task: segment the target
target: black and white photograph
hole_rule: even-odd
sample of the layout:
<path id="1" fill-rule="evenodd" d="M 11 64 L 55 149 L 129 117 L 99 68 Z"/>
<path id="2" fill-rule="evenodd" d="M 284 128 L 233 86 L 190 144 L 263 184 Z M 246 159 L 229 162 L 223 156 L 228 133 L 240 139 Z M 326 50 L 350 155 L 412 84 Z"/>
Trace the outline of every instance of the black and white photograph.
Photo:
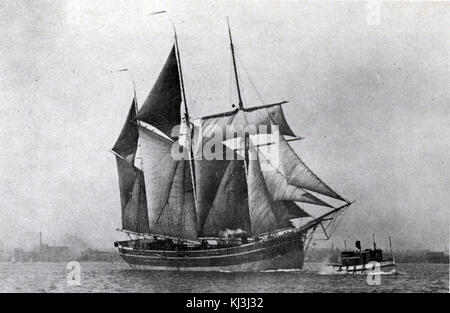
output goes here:
<path id="1" fill-rule="evenodd" d="M 0 293 L 190 293 L 179 305 L 187 311 L 228 309 L 257 311 L 266 305 L 264 293 L 449 293 L 450 180 L 450 1 L 400 1 L 112 0 L 4 0 L 0 5 Z M 234 293 L 254 294 L 243 298 L 225 296 Z M 207 295 L 222 294 L 222 298 L 212 298 Z"/>

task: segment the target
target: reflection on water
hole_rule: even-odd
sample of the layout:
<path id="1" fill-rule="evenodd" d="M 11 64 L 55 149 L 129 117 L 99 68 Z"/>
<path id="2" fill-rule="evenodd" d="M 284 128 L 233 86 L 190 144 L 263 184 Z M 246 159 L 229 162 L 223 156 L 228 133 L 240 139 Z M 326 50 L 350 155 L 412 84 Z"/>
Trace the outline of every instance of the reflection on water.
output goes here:
<path id="1" fill-rule="evenodd" d="M 369 286 L 366 281 L 367 277 L 363 275 L 336 275 L 320 274 L 321 264 L 305 263 L 305 270 L 270 271 L 251 273 L 213 272 L 190 272 L 140 271 L 132 270 L 124 263 L 115 263 L 90 262 L 81 264 L 81 286 L 69 286 L 66 280 L 67 272 L 65 263 L 0 263 L 0 292 L 193 292 L 197 293 L 212 292 L 384 292 L 449 292 L 449 269 L 448 264 L 398 264 L 397 270 L 401 275 L 383 275 L 380 286 Z"/>

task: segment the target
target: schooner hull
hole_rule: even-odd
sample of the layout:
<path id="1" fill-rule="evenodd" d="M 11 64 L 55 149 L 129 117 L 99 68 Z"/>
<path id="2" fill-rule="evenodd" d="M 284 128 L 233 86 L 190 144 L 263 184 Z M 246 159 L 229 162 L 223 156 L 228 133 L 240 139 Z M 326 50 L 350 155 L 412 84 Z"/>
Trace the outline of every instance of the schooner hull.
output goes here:
<path id="1" fill-rule="evenodd" d="M 122 258 L 128 263 L 131 268 L 141 270 L 193 271 L 255 271 L 285 269 L 302 269 L 304 256 L 303 251 L 303 243 L 301 237 L 298 233 L 288 237 L 268 239 L 263 241 L 229 248 L 186 251 L 141 250 L 128 247 L 119 247 L 119 252 Z"/>

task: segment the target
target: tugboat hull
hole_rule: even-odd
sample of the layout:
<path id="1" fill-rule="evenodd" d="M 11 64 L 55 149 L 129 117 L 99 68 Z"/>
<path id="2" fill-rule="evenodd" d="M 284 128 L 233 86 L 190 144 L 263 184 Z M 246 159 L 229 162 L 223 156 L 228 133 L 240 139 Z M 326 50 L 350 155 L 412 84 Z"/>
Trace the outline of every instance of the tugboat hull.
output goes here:
<path id="1" fill-rule="evenodd" d="M 213 248 L 183 251 L 150 250 L 136 249 L 132 247 L 127 247 L 119 246 L 119 252 L 121 256 L 133 269 L 144 270 L 192 271 L 254 271 L 284 269 L 302 269 L 304 256 L 303 253 L 303 242 L 300 234 L 296 233 L 289 234 L 291 235 L 273 238 L 233 247 L 213 249 Z"/>
<path id="2" fill-rule="evenodd" d="M 332 268 L 335 273 L 352 274 L 363 274 L 372 273 L 376 274 L 377 272 L 388 273 L 395 273 L 396 267 L 395 260 L 387 260 L 380 262 L 372 262 L 364 264 L 345 266 L 337 264 L 331 264 Z"/>

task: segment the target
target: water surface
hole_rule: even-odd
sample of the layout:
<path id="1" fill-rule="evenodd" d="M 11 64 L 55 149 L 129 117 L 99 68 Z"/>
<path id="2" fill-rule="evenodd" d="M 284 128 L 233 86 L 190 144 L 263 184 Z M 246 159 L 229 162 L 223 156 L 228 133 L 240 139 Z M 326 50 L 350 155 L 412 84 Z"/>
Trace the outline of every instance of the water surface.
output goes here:
<path id="1" fill-rule="evenodd" d="M 80 262 L 81 268 L 81 286 L 71 286 L 67 284 L 67 263 L 0 263 L 0 292 L 192 292 L 196 293 L 215 292 L 225 293 L 234 292 L 380 292 L 449 292 L 449 264 L 398 264 L 397 270 L 401 274 L 393 275 L 382 275 L 380 286 L 373 286 L 367 285 L 367 275 L 342 275 L 322 274 L 322 264 L 306 263 L 304 269 L 299 271 L 278 271 L 246 273 L 210 272 L 190 272 L 138 271 L 130 269 L 127 264 L 120 262 L 116 263 L 96 262 Z"/>

